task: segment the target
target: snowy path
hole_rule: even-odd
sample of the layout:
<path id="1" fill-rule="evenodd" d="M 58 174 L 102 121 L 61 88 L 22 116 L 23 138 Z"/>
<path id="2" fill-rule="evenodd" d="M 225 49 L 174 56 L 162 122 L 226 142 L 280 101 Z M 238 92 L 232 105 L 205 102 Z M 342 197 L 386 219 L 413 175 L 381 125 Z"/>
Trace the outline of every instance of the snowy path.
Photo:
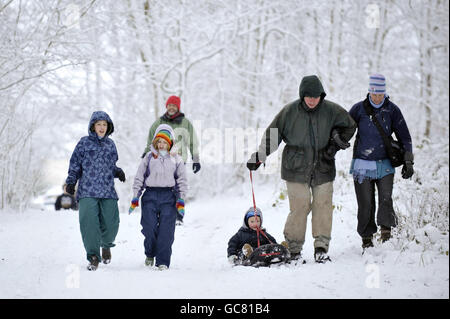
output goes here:
<path id="1" fill-rule="evenodd" d="M 354 201 L 353 193 L 345 194 L 337 188 L 330 256 L 334 262 L 322 265 L 313 263 L 313 254 L 310 219 L 308 227 L 304 255 L 309 263 L 299 266 L 283 266 L 272 268 L 231 267 L 226 260 L 226 249 L 228 240 L 241 225 L 244 212 L 251 204 L 249 197 L 220 197 L 187 203 L 185 225 L 176 229 L 171 269 L 164 272 L 148 269 L 144 266 L 143 237 L 140 232 L 140 210 L 132 215 L 121 214 L 121 222 L 111 265 L 101 264 L 97 272 L 87 272 L 85 257 L 78 226 L 78 213 L 73 211 L 63 212 L 32 210 L 19 214 L 0 212 L 0 298 L 248 298 L 449 298 L 449 261 L 447 256 L 435 252 L 423 253 L 418 249 L 408 249 L 402 252 L 395 237 L 391 242 L 382 245 L 378 244 L 370 253 L 361 256 L 360 239 L 356 233 L 356 217 L 353 205 L 351 210 L 339 207 Z M 264 226 L 279 241 L 283 240 L 282 232 L 288 209 L 287 200 L 273 208 L 274 196 L 272 191 L 257 188 L 257 201 L 264 214 Z"/>

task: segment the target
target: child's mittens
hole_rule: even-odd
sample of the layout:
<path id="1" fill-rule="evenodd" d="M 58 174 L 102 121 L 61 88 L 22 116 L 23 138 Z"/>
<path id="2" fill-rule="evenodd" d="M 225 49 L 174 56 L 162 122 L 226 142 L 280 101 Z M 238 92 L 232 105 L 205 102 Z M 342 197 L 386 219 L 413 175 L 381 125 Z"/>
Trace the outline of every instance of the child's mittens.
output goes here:
<path id="1" fill-rule="evenodd" d="M 131 204 L 129 210 L 129 214 L 131 214 L 135 208 L 139 206 L 139 199 L 138 197 L 134 197 L 131 202 Z"/>
<path id="2" fill-rule="evenodd" d="M 184 217 L 185 211 L 185 204 L 183 199 L 179 198 L 180 199 L 177 199 L 176 203 L 176 207 L 179 214 Z"/>

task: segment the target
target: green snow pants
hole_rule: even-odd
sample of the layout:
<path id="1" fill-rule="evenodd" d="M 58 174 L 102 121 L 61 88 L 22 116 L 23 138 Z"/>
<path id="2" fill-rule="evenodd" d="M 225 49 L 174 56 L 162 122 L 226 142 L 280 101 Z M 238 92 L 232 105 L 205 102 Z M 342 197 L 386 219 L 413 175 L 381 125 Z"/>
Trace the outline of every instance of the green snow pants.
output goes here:
<path id="1" fill-rule="evenodd" d="M 79 200 L 79 217 L 80 229 L 84 246 L 87 254 L 87 259 L 90 260 L 89 257 L 95 255 L 101 260 L 100 249 L 101 247 L 106 248 L 115 247 L 114 241 L 118 232 L 119 224 L 119 211 L 116 199 L 90 198 L 83 198 Z"/>

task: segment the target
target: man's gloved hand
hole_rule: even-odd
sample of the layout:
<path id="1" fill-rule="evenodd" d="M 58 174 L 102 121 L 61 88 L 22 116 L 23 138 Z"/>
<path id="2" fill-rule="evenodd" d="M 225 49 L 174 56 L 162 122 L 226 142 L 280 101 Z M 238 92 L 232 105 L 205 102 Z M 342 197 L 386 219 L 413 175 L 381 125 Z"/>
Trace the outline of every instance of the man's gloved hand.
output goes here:
<path id="1" fill-rule="evenodd" d="M 129 214 L 131 214 L 134 210 L 135 208 L 139 206 L 139 199 L 138 197 L 134 197 L 131 202 L 131 204 L 129 210 Z"/>
<path id="2" fill-rule="evenodd" d="M 252 154 L 250 159 L 248 160 L 247 164 L 247 168 L 250 170 L 256 171 L 262 163 L 261 161 L 260 163 L 258 156 L 258 152 L 256 152 Z"/>
<path id="3" fill-rule="evenodd" d="M 324 158 L 329 161 L 333 161 L 335 159 L 335 155 L 337 152 L 339 148 L 338 147 L 334 142 L 331 139 L 326 149 L 324 150 L 323 155 Z"/>
<path id="4" fill-rule="evenodd" d="M 335 129 L 333 129 L 331 133 L 331 137 L 334 141 L 337 146 L 341 149 L 345 149 L 349 147 L 350 145 L 349 143 L 341 139 L 341 138 L 338 131 Z"/>
<path id="5" fill-rule="evenodd" d="M 144 152 L 141 156 L 141 158 L 144 158 L 147 153 L 148 152 Z"/>
<path id="6" fill-rule="evenodd" d="M 201 168 L 201 167 L 200 163 L 193 163 L 192 167 L 193 169 L 194 174 L 196 174 Z"/>
<path id="7" fill-rule="evenodd" d="M 116 172 L 115 177 L 117 177 L 121 182 L 125 182 L 126 179 L 125 174 L 121 168 L 117 168 L 119 169 Z"/>
<path id="8" fill-rule="evenodd" d="M 75 185 L 73 184 L 67 184 L 65 190 L 68 194 L 73 195 L 74 195 L 75 191 Z"/>
<path id="9" fill-rule="evenodd" d="M 404 157 L 404 164 L 402 168 L 401 175 L 402 173 L 402 178 L 405 179 L 411 178 L 414 173 L 413 164 L 414 166 L 413 158 L 414 160 L 413 154 L 410 152 L 405 152 Z"/>

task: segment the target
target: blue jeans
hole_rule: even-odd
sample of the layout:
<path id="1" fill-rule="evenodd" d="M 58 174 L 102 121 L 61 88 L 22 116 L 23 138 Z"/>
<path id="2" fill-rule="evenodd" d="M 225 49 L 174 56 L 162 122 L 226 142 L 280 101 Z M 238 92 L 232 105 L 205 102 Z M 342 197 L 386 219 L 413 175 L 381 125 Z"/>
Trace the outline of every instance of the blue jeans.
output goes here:
<path id="1" fill-rule="evenodd" d="M 172 251 L 172 245 L 174 241 L 174 236 L 177 212 L 176 205 L 176 197 L 171 187 L 147 187 L 141 199 L 142 205 L 142 214 L 141 219 L 142 233 L 145 237 L 144 243 L 145 253 L 147 257 L 156 257 L 156 266 L 163 265 L 170 266 L 170 262 Z"/>

